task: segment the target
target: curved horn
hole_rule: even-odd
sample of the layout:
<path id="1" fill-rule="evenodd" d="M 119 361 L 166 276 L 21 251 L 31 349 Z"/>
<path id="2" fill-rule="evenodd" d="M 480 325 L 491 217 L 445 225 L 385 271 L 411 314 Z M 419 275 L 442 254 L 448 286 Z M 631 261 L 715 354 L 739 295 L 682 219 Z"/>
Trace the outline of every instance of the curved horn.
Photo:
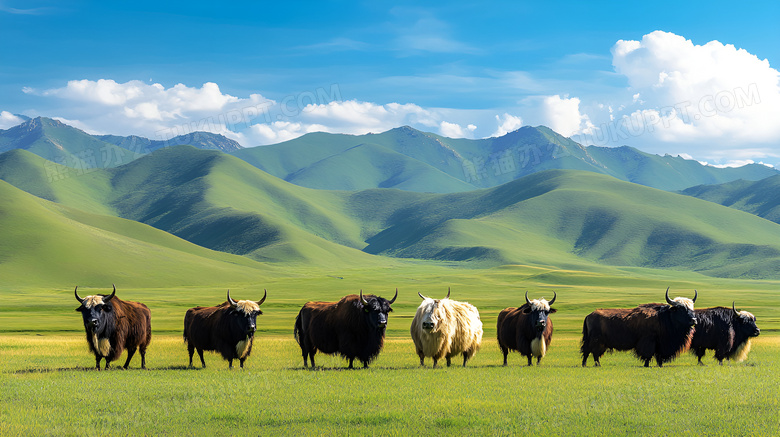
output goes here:
<path id="1" fill-rule="evenodd" d="M 526 291 L 525 294 L 525 299 L 526 303 L 530 304 L 530 299 L 529 301 L 527 294 L 528 296 L 528 291 Z"/>
<path id="2" fill-rule="evenodd" d="M 425 295 L 424 297 L 419 291 L 418 294 L 424 301 L 426 299 Z"/>
<path id="3" fill-rule="evenodd" d="M 106 303 L 115 297 L 116 289 L 115 285 L 113 283 L 112 285 L 113 289 L 112 294 L 108 296 L 103 298 L 103 302 Z"/>
<path id="4" fill-rule="evenodd" d="M 449 299 L 450 297 L 451 287 L 448 287 L 448 293 L 446 297 L 445 298 L 445 299 Z"/>
<path id="5" fill-rule="evenodd" d="M 262 303 L 266 300 L 267 294 L 267 289 L 264 289 L 264 297 L 259 301 L 257 303 L 258 306 L 262 305 Z"/>
<path id="6" fill-rule="evenodd" d="M 368 303 L 363 297 L 362 292 L 362 288 L 359 295 L 360 301 L 362 304 L 367 306 L 368 304 Z"/>
<path id="7" fill-rule="evenodd" d="M 675 305 L 675 302 L 670 299 L 668 294 L 669 290 L 669 287 L 667 287 L 666 294 L 665 293 L 665 298 L 668 304 L 671 305 Z"/>
<path id="8" fill-rule="evenodd" d="M 694 304 L 696 300 L 698 295 L 697 290 L 695 290 L 695 296 L 694 296 L 692 301 L 693 301 Z"/>
<path id="9" fill-rule="evenodd" d="M 732 308 L 734 312 L 734 313 L 738 315 L 739 314 L 735 307 L 735 303 L 734 300 L 732 304 Z"/>
<path id="10" fill-rule="evenodd" d="M 227 295 L 227 299 L 231 306 L 231 307 L 235 307 L 237 306 L 237 302 L 231 298 L 229 289 L 228 288 Z"/>
<path id="11" fill-rule="evenodd" d="M 82 303 L 84 299 L 79 296 L 77 292 L 78 286 L 76 286 L 74 291 L 75 297 L 79 302 L 80 303 Z"/>
<path id="12" fill-rule="evenodd" d="M 388 302 L 389 304 L 393 304 L 397 298 L 398 293 L 398 289 L 396 288 L 395 294 L 393 298 L 393 299 Z"/>
<path id="13" fill-rule="evenodd" d="M 550 302 L 549 300 L 548 305 L 552 305 L 555 301 L 557 297 L 557 294 L 554 290 L 554 297 Z"/>

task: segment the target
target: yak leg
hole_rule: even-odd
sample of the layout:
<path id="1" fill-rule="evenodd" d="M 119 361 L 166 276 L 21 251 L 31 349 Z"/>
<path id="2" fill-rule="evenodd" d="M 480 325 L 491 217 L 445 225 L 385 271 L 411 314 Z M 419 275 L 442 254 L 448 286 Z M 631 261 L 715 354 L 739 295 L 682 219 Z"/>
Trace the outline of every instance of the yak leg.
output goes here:
<path id="1" fill-rule="evenodd" d="M 141 356 L 141 367 L 142 369 L 146 369 L 145 355 L 146 355 L 146 345 L 143 345 L 139 347 L 139 352 Z"/>
<path id="2" fill-rule="evenodd" d="M 100 362 L 102 357 L 98 356 L 96 356 L 96 368 L 99 372 L 100 368 Z"/>
<path id="3" fill-rule="evenodd" d="M 311 367 L 314 368 L 315 366 L 315 360 L 314 358 L 315 352 L 311 352 L 310 355 L 310 359 Z"/>
<path id="4" fill-rule="evenodd" d="M 528 355 L 527 358 L 528 362 L 528 366 L 532 366 L 532 355 Z"/>
<path id="5" fill-rule="evenodd" d="M 446 358 L 446 362 L 448 368 L 449 367 L 451 366 L 451 358 L 448 354 L 445 358 Z"/>
<path id="6" fill-rule="evenodd" d="M 651 358 L 648 358 L 644 359 L 644 367 L 649 367 L 649 365 Z"/>
<path id="7" fill-rule="evenodd" d="M 466 363 L 469 358 L 469 356 L 465 351 L 463 354 L 463 367 L 466 367 Z"/>
<path id="8" fill-rule="evenodd" d="M 363 363 L 363 367 L 364 369 L 368 368 L 368 361 L 362 361 Z"/>
<path id="9" fill-rule="evenodd" d="M 193 357 L 195 349 L 194 345 L 190 344 L 188 346 L 189 362 L 189 366 L 190 368 L 194 367 L 193 364 Z"/>
<path id="10" fill-rule="evenodd" d="M 424 366 L 424 360 L 425 356 L 423 351 L 421 350 L 417 350 L 418 357 L 420 358 L 420 365 L 421 367 Z"/>
<path id="11" fill-rule="evenodd" d="M 507 366 L 507 359 L 509 350 L 506 348 L 502 346 L 500 348 L 503 354 L 503 358 L 504 358 L 503 362 L 503 366 Z"/>
<path id="12" fill-rule="evenodd" d="M 203 349 L 198 348 L 198 350 L 197 350 L 202 366 L 202 368 L 205 368 L 206 366 L 203 354 Z"/>
<path id="13" fill-rule="evenodd" d="M 655 358 L 659 367 L 663 367 L 663 363 L 662 358 L 658 355 L 657 354 Z"/>
<path id="14" fill-rule="evenodd" d="M 585 352 L 583 355 L 582 363 L 582 367 L 586 367 L 587 361 L 589 354 L 589 352 Z M 595 361 L 595 354 L 594 356 L 594 363 Z"/>
<path id="15" fill-rule="evenodd" d="M 349 364 L 348 369 L 354 369 L 353 363 L 354 359 L 355 358 L 350 358 L 349 360 Z"/>
<path id="16" fill-rule="evenodd" d="M 432 356 L 433 364 L 433 368 L 437 368 L 438 358 L 434 356 L 433 358 Z"/>
<path id="17" fill-rule="evenodd" d="M 125 363 L 123 367 L 124 369 L 128 369 L 129 365 L 130 362 L 136 351 L 136 349 L 134 346 L 133 348 L 129 348 L 127 352 L 127 358 Z"/>
<path id="18" fill-rule="evenodd" d="M 229 362 L 229 369 L 232 369 L 233 367 L 233 360 L 232 358 L 228 360 Z"/>
<path id="19" fill-rule="evenodd" d="M 242 368 L 243 370 L 245 358 L 238 359 L 240 360 L 240 368 Z"/>
<path id="20" fill-rule="evenodd" d="M 594 353 L 593 352 L 594 367 L 599 367 L 601 366 L 600 361 L 600 356 L 602 355 L 597 355 Z"/>
<path id="21" fill-rule="evenodd" d="M 537 364 L 538 366 L 542 358 L 540 355 L 538 358 L 537 356 Z"/>

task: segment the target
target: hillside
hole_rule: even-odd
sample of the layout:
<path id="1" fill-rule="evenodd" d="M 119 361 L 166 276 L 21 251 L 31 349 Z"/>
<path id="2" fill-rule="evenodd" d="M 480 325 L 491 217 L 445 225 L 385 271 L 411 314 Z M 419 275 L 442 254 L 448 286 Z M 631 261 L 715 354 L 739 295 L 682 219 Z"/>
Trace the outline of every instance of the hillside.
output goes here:
<path id="1" fill-rule="evenodd" d="M 743 180 L 717 185 L 704 185 L 692 187 L 681 192 L 683 194 L 716 203 L 750 213 L 780 224 L 780 176 L 774 176 L 756 182 Z"/>
<path id="2" fill-rule="evenodd" d="M 208 250 L 146 225 L 124 219 L 92 214 L 37 198 L 0 180 L 0 247 L 0 275 L 6 284 L 60 287 L 76 285 L 102 287 L 114 283 L 130 286 L 154 286 L 171 283 L 190 285 L 245 283 L 254 282 L 269 269 L 265 266 L 246 258 Z"/>
<path id="3" fill-rule="evenodd" d="M 757 180 L 778 174 L 776 170 L 757 164 L 736 168 L 716 168 L 678 157 L 651 155 L 629 147 L 610 148 L 591 146 L 585 147 L 543 126 L 522 128 L 500 137 L 473 140 L 467 139 L 453 139 L 419 131 L 406 126 L 378 134 L 354 135 L 311 133 L 280 144 L 243 149 L 232 154 L 269 173 L 293 183 L 312 188 L 349 190 L 371 188 L 396 188 L 412 191 L 445 193 L 467 191 L 471 189 L 495 187 L 533 173 L 553 169 L 583 170 L 610 175 L 619 179 L 665 190 L 674 191 L 697 185 L 725 182 L 740 179 Z"/>
<path id="4" fill-rule="evenodd" d="M 129 151 L 115 145 L 104 142 L 80 130 L 67 125 L 57 120 L 43 117 L 37 117 L 6 130 L 0 130 L 0 154 L 14 149 L 23 149 L 42 157 L 48 161 L 68 166 L 82 173 L 89 172 L 97 168 L 106 168 L 118 166 L 128 162 L 135 158 Z"/>
<path id="5" fill-rule="evenodd" d="M 542 171 L 494 188 L 447 194 L 418 193 L 391 189 L 375 189 L 353 192 L 314 190 L 287 183 L 227 154 L 181 146 L 162 149 L 122 167 L 53 182 L 17 175 L 1 164 L 10 160 L 31 161 L 34 168 L 39 158 L 21 150 L 0 156 L 0 175 L 28 190 L 49 195 L 52 200 L 102 214 L 111 214 L 148 224 L 199 245 L 268 262 L 293 262 L 308 265 L 386 265 L 393 262 L 387 257 L 437 260 L 475 266 L 518 264 L 553 266 L 586 266 L 594 262 L 607 265 L 692 270 L 714 276 L 777 277 L 780 265 L 780 231 L 778 225 L 749 214 L 704 201 L 622 181 L 587 171 L 557 170 Z"/>

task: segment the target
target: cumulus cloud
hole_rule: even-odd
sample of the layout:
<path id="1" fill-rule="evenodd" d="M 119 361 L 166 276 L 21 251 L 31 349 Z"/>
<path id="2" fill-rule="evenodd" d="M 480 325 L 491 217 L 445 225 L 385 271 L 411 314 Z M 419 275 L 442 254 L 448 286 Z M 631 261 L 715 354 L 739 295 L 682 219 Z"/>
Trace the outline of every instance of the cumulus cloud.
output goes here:
<path id="1" fill-rule="evenodd" d="M 11 127 L 16 126 L 24 122 L 23 119 L 7 111 L 0 111 L 0 129 L 7 129 Z"/>
<path id="2" fill-rule="evenodd" d="M 497 137 L 502 136 L 508 133 L 516 130 L 523 126 L 523 122 L 522 118 L 518 116 L 514 116 L 504 112 L 503 116 L 496 115 L 495 119 L 498 125 L 497 129 L 490 137 Z"/>
<path id="3" fill-rule="evenodd" d="M 727 156 L 742 159 L 779 155 L 770 146 L 780 141 L 780 123 L 776 123 L 780 110 L 780 74 L 766 59 L 762 60 L 743 49 L 716 41 L 697 45 L 681 36 L 667 32 L 657 31 L 646 35 L 639 41 L 618 41 L 612 48 L 614 70 L 628 79 L 631 100 L 626 99 L 624 112 L 617 116 L 614 123 L 598 127 L 601 131 L 595 141 L 607 144 L 616 142 L 639 144 L 653 151 L 659 152 L 670 144 L 686 144 L 687 153 L 711 159 L 722 159 Z"/>
<path id="4" fill-rule="evenodd" d="M 541 107 L 541 112 L 547 126 L 564 136 L 567 137 L 583 132 L 591 126 L 588 116 L 581 114 L 579 108 L 580 102 L 579 98 L 574 97 L 570 98 L 557 95 L 544 97 Z"/>

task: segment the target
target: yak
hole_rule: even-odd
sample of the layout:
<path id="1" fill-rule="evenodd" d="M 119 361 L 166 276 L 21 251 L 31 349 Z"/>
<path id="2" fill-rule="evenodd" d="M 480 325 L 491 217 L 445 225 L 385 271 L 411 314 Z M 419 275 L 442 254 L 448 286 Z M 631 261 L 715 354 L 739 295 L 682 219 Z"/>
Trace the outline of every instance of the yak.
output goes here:
<path id="1" fill-rule="evenodd" d="M 229 368 L 233 369 L 233 360 L 238 359 L 242 369 L 245 361 L 251 353 L 256 326 L 256 317 L 263 312 L 259 308 L 267 298 L 267 290 L 264 290 L 264 297 L 259 301 L 242 300 L 236 301 L 232 299 L 228 289 L 227 296 L 227 301 L 217 306 L 209 307 L 197 307 L 187 310 L 184 320 L 184 329 L 183 336 L 188 348 L 189 358 L 189 367 L 193 367 L 193 355 L 196 348 L 203 368 L 207 367 L 203 355 L 203 350 L 219 352 L 229 364 Z"/>
<path id="2" fill-rule="evenodd" d="M 100 360 L 105 358 L 105 369 L 109 368 L 110 362 L 117 360 L 126 348 L 128 352 L 126 361 L 123 368 L 127 369 L 136 351 L 140 352 L 142 369 L 146 368 L 145 356 L 147 348 L 151 340 L 151 319 L 149 307 L 141 303 L 120 300 L 116 295 L 116 288 L 114 284 L 111 295 L 91 295 L 83 298 L 78 295 L 78 285 L 74 291 L 75 297 L 81 305 L 75 310 L 81 312 L 86 333 L 86 337 L 89 348 L 96 358 L 96 369 L 100 370 Z"/>
<path id="3" fill-rule="evenodd" d="M 445 299 L 434 299 L 418 294 L 423 301 L 418 308 L 411 325 L 410 332 L 418 355 L 420 359 L 420 365 L 424 366 L 424 357 L 431 357 L 433 361 L 433 368 L 437 366 L 437 361 L 444 357 L 449 368 L 452 357 L 462 353 L 464 368 L 466 363 L 476 352 L 480 347 L 483 333 L 482 324 L 477 308 L 468 303 L 455 301 L 450 299 L 450 288 Z"/>
<path id="4" fill-rule="evenodd" d="M 316 367 L 314 357 L 318 351 L 327 354 L 337 354 L 349 360 L 349 369 L 353 369 L 353 361 L 357 358 L 362 362 L 364 368 L 377 357 L 383 346 L 389 312 L 398 295 L 398 289 L 391 300 L 372 295 L 363 295 L 361 289 L 359 295 L 347 295 L 337 302 L 307 302 L 301 309 L 294 323 L 294 336 L 301 348 L 305 368 L 308 366 L 306 359 L 310 359 L 312 368 Z"/>
<path id="5" fill-rule="evenodd" d="M 650 360 L 655 358 L 657 365 L 661 367 L 689 348 L 697 320 L 694 310 L 694 304 L 698 295 L 696 291 L 693 299 L 678 297 L 670 300 L 668 287 L 665 297 L 667 304 L 653 303 L 640 305 L 630 309 L 599 309 L 586 316 L 583 325 L 581 346 L 582 366 L 586 366 L 588 356 L 592 353 L 595 366 L 600 366 L 600 357 L 607 351 L 617 350 L 619 351 L 632 350 L 637 358 L 644 361 L 644 367 L 649 367 Z"/>
<path id="6" fill-rule="evenodd" d="M 552 300 L 540 299 L 529 300 L 527 290 L 525 296 L 526 303 L 519 307 L 506 308 L 499 313 L 497 320 L 497 333 L 498 343 L 504 358 L 503 363 L 506 367 L 509 350 L 514 350 L 527 357 L 528 366 L 532 366 L 532 358 L 536 357 L 538 365 L 546 353 L 552 339 L 553 329 L 553 322 L 548 318 L 550 314 L 554 313 L 558 310 L 551 308 L 557 298 L 556 292 Z"/>
<path id="7" fill-rule="evenodd" d="M 751 347 L 751 338 L 760 335 L 760 330 L 756 324 L 756 317 L 748 311 L 737 311 L 733 301 L 731 309 L 724 307 L 718 307 L 694 310 L 698 322 L 691 342 L 690 349 L 698 358 L 698 364 L 703 365 L 701 360 L 708 348 L 715 351 L 714 357 L 722 365 L 724 359 L 740 362 L 746 359 Z"/>

